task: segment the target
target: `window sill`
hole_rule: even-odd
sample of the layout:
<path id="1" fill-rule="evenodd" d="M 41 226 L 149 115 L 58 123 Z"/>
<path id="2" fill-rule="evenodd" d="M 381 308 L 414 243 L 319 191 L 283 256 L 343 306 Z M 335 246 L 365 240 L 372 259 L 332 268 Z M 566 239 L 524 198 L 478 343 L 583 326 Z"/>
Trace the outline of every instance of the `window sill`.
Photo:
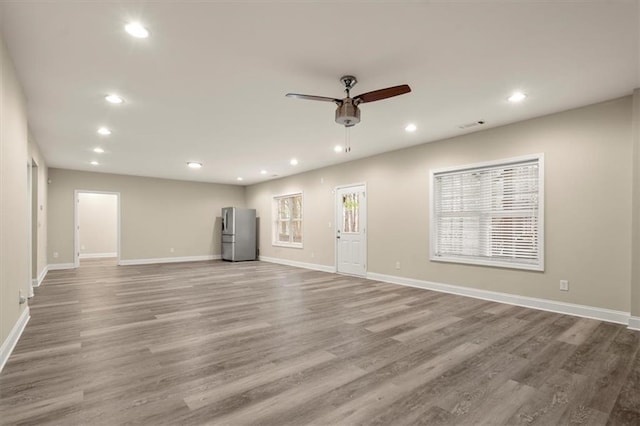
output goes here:
<path id="1" fill-rule="evenodd" d="M 294 248 L 301 249 L 303 248 L 303 244 L 301 243 L 292 243 L 276 242 L 272 242 L 272 246 L 290 248 Z"/>
<path id="2" fill-rule="evenodd" d="M 467 265 L 471 265 L 493 267 L 513 269 L 544 272 L 544 264 L 519 264 L 508 262 L 502 262 L 498 260 L 494 261 L 488 260 L 466 259 L 441 257 L 437 256 L 431 256 L 429 260 L 436 262 L 451 263 Z"/>

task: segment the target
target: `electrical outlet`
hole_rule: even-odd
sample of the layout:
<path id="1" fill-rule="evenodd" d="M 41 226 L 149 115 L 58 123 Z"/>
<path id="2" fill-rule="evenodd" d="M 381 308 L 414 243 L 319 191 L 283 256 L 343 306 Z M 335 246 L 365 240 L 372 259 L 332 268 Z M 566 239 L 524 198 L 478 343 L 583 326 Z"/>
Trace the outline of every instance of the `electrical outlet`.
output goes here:
<path id="1" fill-rule="evenodd" d="M 332 224 L 330 220 L 328 223 L 328 228 L 331 228 L 332 226 Z"/>
<path id="2" fill-rule="evenodd" d="M 400 261 L 396 261 L 395 265 L 395 269 L 399 270 L 400 268 Z"/>
<path id="3" fill-rule="evenodd" d="M 313 252 L 311 252 L 311 258 L 315 258 L 315 253 Z"/>
<path id="4" fill-rule="evenodd" d="M 173 247 L 172 247 L 168 250 L 172 253 L 174 253 L 174 251 L 175 251 Z"/>
<path id="5" fill-rule="evenodd" d="M 54 258 L 58 258 L 59 256 L 58 252 L 53 252 L 53 256 Z"/>
<path id="6" fill-rule="evenodd" d="M 569 291 L 569 281 L 567 280 L 560 280 L 560 290 L 563 291 Z"/>

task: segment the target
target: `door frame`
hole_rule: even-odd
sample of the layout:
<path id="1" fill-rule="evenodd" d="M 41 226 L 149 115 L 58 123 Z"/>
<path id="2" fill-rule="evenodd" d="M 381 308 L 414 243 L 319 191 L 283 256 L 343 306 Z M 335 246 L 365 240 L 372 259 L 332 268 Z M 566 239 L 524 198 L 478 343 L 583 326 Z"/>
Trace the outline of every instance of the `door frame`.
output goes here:
<path id="1" fill-rule="evenodd" d="M 38 263 L 40 255 L 39 247 L 40 245 L 40 226 L 39 222 L 40 214 L 40 194 L 41 190 L 39 180 L 39 165 L 35 158 L 32 158 L 30 167 L 31 171 L 30 193 L 31 195 L 30 214 L 31 230 L 31 269 L 32 287 L 36 287 L 39 285 L 38 278 L 40 271 L 38 268 Z"/>
<path id="2" fill-rule="evenodd" d="M 117 265 L 120 265 L 121 253 L 121 217 L 120 196 L 120 192 L 89 190 L 74 190 L 74 225 L 73 229 L 74 233 L 74 267 L 79 268 L 79 253 L 80 249 L 79 234 L 79 210 L 78 206 L 79 202 L 79 195 L 82 193 L 101 194 L 110 195 L 116 195 L 117 225 L 116 235 L 117 241 Z"/>
<path id="3" fill-rule="evenodd" d="M 363 228 L 363 232 L 365 240 L 364 249 L 364 273 L 361 277 L 366 277 L 368 270 L 368 230 L 367 232 L 368 224 L 367 183 L 366 182 L 361 182 L 349 184 L 339 185 L 334 188 L 334 196 L 333 200 L 334 208 L 334 224 L 335 224 L 333 232 L 334 246 L 334 273 L 338 273 L 339 260 L 338 259 L 338 244 L 337 233 L 339 221 L 338 200 L 338 190 L 354 187 L 363 186 L 365 195 L 363 200 L 365 207 L 364 212 L 365 216 L 364 219 L 365 225 Z"/>
<path id="4" fill-rule="evenodd" d="M 36 253 L 36 266 L 37 264 L 37 243 L 34 248 L 33 237 L 34 220 L 37 220 L 37 215 L 33 218 L 33 192 L 34 188 L 33 175 L 34 168 L 39 166 L 35 159 L 30 156 L 27 162 L 27 179 L 28 209 L 27 244 L 27 248 L 28 256 L 27 260 L 28 274 L 28 298 L 32 298 L 34 295 L 34 281 L 37 281 L 37 276 L 34 280 L 33 273 L 33 264 L 34 250 Z M 37 189 L 37 180 L 35 186 Z M 36 237 L 37 235 L 37 227 L 36 229 Z"/>

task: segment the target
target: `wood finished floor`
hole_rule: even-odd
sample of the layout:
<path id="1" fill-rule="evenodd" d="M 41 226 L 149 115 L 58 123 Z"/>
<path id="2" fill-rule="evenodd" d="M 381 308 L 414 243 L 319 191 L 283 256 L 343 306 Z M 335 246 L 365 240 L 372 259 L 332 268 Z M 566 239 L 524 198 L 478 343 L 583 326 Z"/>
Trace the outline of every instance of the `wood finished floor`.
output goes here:
<path id="1" fill-rule="evenodd" d="M 110 262 L 84 261 L 77 271 L 51 271 L 31 302 L 31 320 L 0 377 L 0 423 L 5 424 L 99 424 L 192 425 L 199 424 L 242 425 L 364 424 L 369 425 L 473 425 L 640 424 L 640 335 L 624 326 L 367 280 L 259 262 L 229 263 L 219 261 L 119 267 Z"/>

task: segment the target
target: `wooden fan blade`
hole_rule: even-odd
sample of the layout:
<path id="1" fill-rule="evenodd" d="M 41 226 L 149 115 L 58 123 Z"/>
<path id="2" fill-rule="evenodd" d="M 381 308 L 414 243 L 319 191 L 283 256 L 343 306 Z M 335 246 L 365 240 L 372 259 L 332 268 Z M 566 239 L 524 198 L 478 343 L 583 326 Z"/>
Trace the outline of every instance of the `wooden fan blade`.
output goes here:
<path id="1" fill-rule="evenodd" d="M 287 97 L 302 99 L 311 100 L 321 101 L 332 102 L 339 104 L 343 103 L 342 102 L 342 100 L 333 98 L 319 96 L 291 93 L 286 94 Z"/>
<path id="2" fill-rule="evenodd" d="M 358 103 L 364 103 L 376 101 L 400 95 L 411 92 L 411 88 L 406 84 L 368 92 L 354 97 L 354 101 Z"/>

